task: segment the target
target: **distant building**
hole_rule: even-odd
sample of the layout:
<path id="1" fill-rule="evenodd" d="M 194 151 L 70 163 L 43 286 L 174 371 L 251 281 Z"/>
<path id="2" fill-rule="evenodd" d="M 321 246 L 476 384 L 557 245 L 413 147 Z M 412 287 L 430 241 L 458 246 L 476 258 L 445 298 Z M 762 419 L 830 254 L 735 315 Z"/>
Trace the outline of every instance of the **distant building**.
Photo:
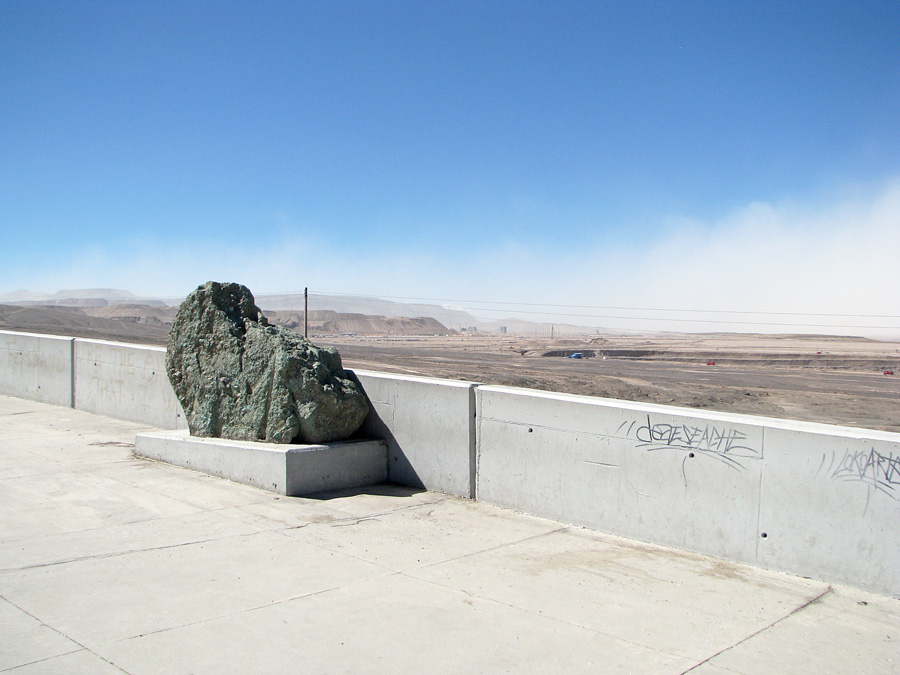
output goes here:
<path id="1" fill-rule="evenodd" d="M 501 326 L 499 330 L 500 333 L 502 334 L 506 334 L 507 332 L 507 327 L 505 326 Z"/>

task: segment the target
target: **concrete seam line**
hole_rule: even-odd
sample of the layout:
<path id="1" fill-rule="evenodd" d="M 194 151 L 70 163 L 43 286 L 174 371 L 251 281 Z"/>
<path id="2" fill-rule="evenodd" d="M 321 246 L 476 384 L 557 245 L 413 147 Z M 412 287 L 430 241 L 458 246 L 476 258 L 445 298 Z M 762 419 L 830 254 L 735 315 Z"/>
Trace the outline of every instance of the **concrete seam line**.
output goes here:
<path id="1" fill-rule="evenodd" d="M 128 674 L 128 672 L 100 654 L 92 650 L 65 633 L 42 620 L 38 617 L 10 600 L 4 596 L 0 595 L 0 598 L 44 626 L 81 648 L 67 653 L 74 653 L 78 651 L 85 651 L 93 655 L 112 666 L 121 672 Z M 35 663 L 66 655 L 67 654 L 63 654 L 34 662 Z"/>
<path id="2" fill-rule="evenodd" d="M 469 407 L 468 414 L 469 446 L 468 450 L 469 458 L 469 485 L 468 496 L 470 500 L 477 500 L 477 453 L 478 427 L 480 423 L 478 412 L 478 384 L 474 384 L 469 389 L 469 394 L 468 401 Z"/>
<path id="3" fill-rule="evenodd" d="M 582 629 L 598 635 L 602 635 L 617 641 L 676 657 L 683 655 L 656 647 L 611 633 L 554 615 L 501 600 L 497 598 L 467 590 L 441 581 L 413 576 L 407 573 L 402 573 L 413 579 L 441 587 L 487 603 L 491 603 L 532 614 L 546 620 L 557 622 Z"/>
<path id="4" fill-rule="evenodd" d="M 16 665 L 9 668 L 4 668 L 0 673 L 4 673 L 42 663 L 59 658 L 82 652 L 93 653 L 83 647 L 79 647 L 71 650 L 71 651 L 42 658 L 32 661 Z"/>
<path id="5" fill-rule="evenodd" d="M 572 529 L 572 527 L 567 525 L 562 525 L 555 529 L 506 542 L 451 558 L 415 567 L 404 573 L 408 574 L 411 572 L 426 569 L 433 566 L 445 564 L 449 562 L 455 562 L 470 557 L 497 550 L 504 547 L 514 545 L 541 537 Z"/>
<path id="6" fill-rule="evenodd" d="M 738 641 L 703 660 L 679 674 L 684 675 L 711 661 L 718 656 L 740 645 L 758 635 L 766 631 L 804 609 L 810 605 L 815 603 L 832 591 L 832 586 L 828 585 L 826 589 L 818 595 L 792 610 L 791 612 Z"/>
<path id="7" fill-rule="evenodd" d="M 74 409 L 76 406 L 76 370 L 75 366 L 76 362 L 76 338 L 71 338 L 70 343 L 70 407 Z"/>
<path id="8" fill-rule="evenodd" d="M 766 430 L 763 426 L 761 434 L 761 438 L 760 469 L 757 496 L 757 525 L 755 535 L 755 548 L 754 561 L 759 565 L 759 550 L 761 538 L 761 525 L 763 490 L 763 483 L 766 473 L 765 453 L 766 449 Z"/>
<path id="9" fill-rule="evenodd" d="M 185 547 L 194 545 L 221 541 L 232 538 L 239 538 L 253 536 L 265 531 L 259 532 L 231 535 L 206 539 L 201 539 L 180 543 L 132 549 L 92 555 L 83 556 L 50 562 L 40 563 L 18 567 L 2 568 L 0 572 L 24 571 L 57 566 L 93 560 L 100 560 L 120 557 L 124 556 Z M 80 530 L 73 533 L 93 532 L 104 528 L 96 528 L 92 530 Z M 141 523 L 150 521 L 133 521 Z"/>
<path id="10" fill-rule="evenodd" d="M 475 402 L 474 437 L 473 462 L 473 471 L 472 500 L 477 501 L 479 497 L 478 492 L 480 477 L 480 459 L 482 447 L 481 437 L 482 428 L 483 394 L 479 387 L 474 387 Z"/>
<path id="11" fill-rule="evenodd" d="M 348 584 L 330 587 L 298 595 L 243 609 L 214 616 L 207 617 L 181 624 L 158 629 L 120 639 L 121 642 L 158 634 L 220 620 L 260 610 L 294 601 L 340 590 L 347 587 L 369 582 L 374 579 L 364 579 Z M 385 578 L 402 575 L 400 572 L 391 571 L 391 573 L 377 578 Z"/>
<path id="12" fill-rule="evenodd" d="M 308 522 L 301 525 L 281 527 L 277 527 L 274 529 L 269 529 L 259 530 L 262 532 L 268 532 L 290 536 L 288 533 L 314 524 L 331 527 L 342 527 L 355 525 L 365 521 L 379 521 L 380 518 L 399 513 L 428 506 L 434 506 L 442 503 L 453 496 L 445 495 L 444 498 L 437 501 L 403 506 L 360 517 L 352 516 L 337 519 L 327 522 Z M 334 550 L 326 546 L 319 546 L 328 550 Z M 233 518 L 228 514 L 222 514 L 226 517 Z M 320 545 L 312 542 L 306 542 L 318 546 Z"/>

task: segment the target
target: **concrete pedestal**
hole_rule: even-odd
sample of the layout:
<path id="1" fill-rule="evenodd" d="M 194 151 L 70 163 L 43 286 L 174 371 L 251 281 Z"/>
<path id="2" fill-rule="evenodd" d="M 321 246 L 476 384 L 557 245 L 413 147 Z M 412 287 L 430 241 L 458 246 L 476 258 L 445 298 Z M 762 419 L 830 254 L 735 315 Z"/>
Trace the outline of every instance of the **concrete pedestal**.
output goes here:
<path id="1" fill-rule="evenodd" d="M 387 481 L 387 443 L 377 440 L 367 440 L 314 445 L 279 444 L 193 437 L 185 430 L 172 430 L 136 434 L 135 455 L 158 460 L 290 496 L 296 496 L 330 490 L 362 486 Z"/>

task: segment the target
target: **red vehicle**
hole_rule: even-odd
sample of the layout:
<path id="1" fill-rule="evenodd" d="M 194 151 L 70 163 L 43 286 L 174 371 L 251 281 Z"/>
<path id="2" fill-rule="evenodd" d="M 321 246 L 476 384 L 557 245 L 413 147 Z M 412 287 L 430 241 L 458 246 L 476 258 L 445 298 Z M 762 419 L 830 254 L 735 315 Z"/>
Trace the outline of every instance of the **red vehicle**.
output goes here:
<path id="1" fill-rule="evenodd" d="M 707 361 L 706 365 L 709 366 L 715 366 L 716 364 L 716 362 L 714 361 Z"/>
<path id="2" fill-rule="evenodd" d="M 883 373 L 885 375 L 889 375 L 893 376 L 894 375 L 894 371 L 892 370 L 884 370 Z"/>

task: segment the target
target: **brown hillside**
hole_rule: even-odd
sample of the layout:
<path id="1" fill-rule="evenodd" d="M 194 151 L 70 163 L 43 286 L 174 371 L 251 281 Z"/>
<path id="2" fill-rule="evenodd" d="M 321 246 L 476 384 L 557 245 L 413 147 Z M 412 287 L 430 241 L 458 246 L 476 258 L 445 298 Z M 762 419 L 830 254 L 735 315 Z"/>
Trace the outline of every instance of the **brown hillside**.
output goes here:
<path id="1" fill-rule="evenodd" d="M 56 307 L 0 305 L 0 330 L 18 331 L 150 344 L 165 344 L 168 333 L 168 326 L 160 322 L 154 324 L 92 316 L 85 313 L 83 309 L 68 307 Z"/>
<path id="2" fill-rule="evenodd" d="M 409 318 L 405 317 L 388 317 L 349 313 L 341 313 L 329 310 L 310 310 L 309 335 L 330 335 L 351 334 L 374 335 L 451 335 L 456 333 L 436 320 L 428 317 Z M 294 311 L 270 311 L 265 313 L 268 319 L 274 324 L 281 325 L 302 333 L 304 326 L 303 312 Z"/>

